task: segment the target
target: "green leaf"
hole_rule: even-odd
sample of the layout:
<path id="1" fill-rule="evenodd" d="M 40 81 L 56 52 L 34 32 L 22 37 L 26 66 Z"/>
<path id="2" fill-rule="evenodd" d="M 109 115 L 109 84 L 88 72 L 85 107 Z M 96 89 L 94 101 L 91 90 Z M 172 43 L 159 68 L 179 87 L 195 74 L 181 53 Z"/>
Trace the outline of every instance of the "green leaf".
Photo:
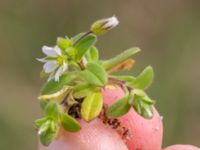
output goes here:
<path id="1" fill-rule="evenodd" d="M 96 75 L 87 70 L 83 70 L 85 71 L 80 72 L 81 77 L 87 82 L 92 85 L 101 86 L 103 86 L 103 84 L 96 76 Z"/>
<path id="2" fill-rule="evenodd" d="M 121 80 L 126 82 L 128 86 L 130 86 L 135 82 L 136 78 L 134 76 L 126 75 L 122 76 L 124 75 L 120 76 L 122 75 L 118 76 L 112 76 L 115 78 L 119 80 Z"/>
<path id="3" fill-rule="evenodd" d="M 107 74 L 103 67 L 99 65 L 100 64 L 93 62 L 89 62 L 91 63 L 88 63 L 85 70 L 81 72 L 82 77 L 90 84 L 94 85 L 101 86 L 105 85 L 107 82 Z"/>
<path id="4" fill-rule="evenodd" d="M 110 106 L 107 112 L 107 114 L 109 117 L 116 118 L 121 116 L 125 114 L 130 110 L 131 106 L 128 102 L 129 96 L 127 95 L 120 99 L 112 105 Z"/>
<path id="5" fill-rule="evenodd" d="M 96 43 L 96 36 L 93 34 L 91 34 L 87 36 L 82 39 L 75 45 L 75 49 L 77 50 L 76 55 L 76 60 L 79 61 L 91 46 L 94 45 L 95 41 Z"/>
<path id="6" fill-rule="evenodd" d="M 97 63 L 93 62 L 91 62 L 87 64 L 86 69 L 95 75 L 103 85 L 104 84 L 107 82 L 107 74 L 105 70 L 102 66 Z"/>
<path id="7" fill-rule="evenodd" d="M 40 139 L 41 143 L 45 146 L 48 146 L 51 142 L 52 144 L 52 141 L 56 138 L 58 134 L 59 128 L 55 122 L 51 122 L 48 126 L 47 130 L 46 130 L 40 134 Z"/>
<path id="8" fill-rule="evenodd" d="M 99 90 L 98 92 L 94 92 L 88 95 L 84 100 L 82 104 L 81 113 L 83 119 L 87 121 L 90 121 L 97 117 L 101 111 L 103 104 L 103 99 L 102 94 Z"/>
<path id="9" fill-rule="evenodd" d="M 102 63 L 104 68 L 107 69 L 108 69 L 121 63 L 127 59 L 140 51 L 141 50 L 137 47 L 132 47 L 134 48 L 131 48 L 118 55 L 115 57 L 108 60 L 103 61 Z"/>
<path id="10" fill-rule="evenodd" d="M 59 106 L 60 105 L 55 102 L 49 102 L 46 107 L 45 110 L 45 115 L 55 120 L 59 120 L 60 117 L 63 110 L 61 110 L 63 109 Z"/>
<path id="11" fill-rule="evenodd" d="M 87 59 L 89 62 L 94 61 L 98 61 L 99 59 L 99 54 L 97 48 L 94 46 L 93 46 L 88 50 L 87 55 Z"/>
<path id="12" fill-rule="evenodd" d="M 34 122 L 35 127 L 39 129 L 43 124 L 45 124 L 48 119 L 49 118 L 45 117 L 40 119 L 39 119 Z"/>
<path id="13" fill-rule="evenodd" d="M 80 130 L 81 129 L 80 125 L 77 120 L 67 114 L 63 113 L 62 116 L 61 123 L 64 129 L 71 132 L 75 132 Z"/>
<path id="14" fill-rule="evenodd" d="M 71 40 L 67 38 L 63 38 L 59 37 L 58 39 L 57 37 L 57 45 L 60 49 L 65 50 L 67 48 L 72 46 L 73 44 L 72 40 Z"/>
<path id="15" fill-rule="evenodd" d="M 91 93 L 95 88 L 95 87 L 91 85 L 86 83 L 81 83 L 83 84 L 79 84 L 75 86 L 73 93 L 74 98 L 80 99 L 81 98 L 85 97 Z"/>
<path id="16" fill-rule="evenodd" d="M 83 33 L 80 33 L 71 38 L 71 39 L 74 43 L 79 39 L 85 34 L 87 33 L 85 32 L 81 32 Z"/>
<path id="17" fill-rule="evenodd" d="M 44 110 L 49 102 L 50 101 L 44 100 L 39 100 L 40 106 L 43 110 Z"/>
<path id="18" fill-rule="evenodd" d="M 59 80 L 58 82 L 53 79 L 46 83 L 44 85 L 41 90 L 41 94 L 43 95 L 52 94 L 60 90 L 67 84 L 73 81 L 76 77 L 76 75 L 72 73 L 68 73 L 63 75 L 62 75 Z"/>
<path id="19" fill-rule="evenodd" d="M 149 105 L 151 105 L 155 104 L 155 101 L 154 101 L 147 96 L 144 96 L 143 98 L 143 102 Z"/>
<path id="20" fill-rule="evenodd" d="M 149 119 L 151 119 L 153 117 L 153 113 L 152 108 L 151 106 L 143 102 L 141 104 L 142 108 L 141 106 L 142 110 L 142 114 L 141 114 L 144 118 Z"/>
<path id="21" fill-rule="evenodd" d="M 146 96 L 141 96 L 135 95 L 134 98 L 134 100 L 132 104 L 131 104 L 137 113 L 147 119 L 151 119 L 153 116 L 153 112 L 152 108 L 153 100 L 152 102 L 149 98 L 148 101 Z"/>
<path id="22" fill-rule="evenodd" d="M 153 80 L 154 74 L 153 70 L 151 66 L 147 66 L 149 67 L 146 67 L 142 73 L 137 77 L 135 81 L 132 85 L 134 88 L 143 89 L 147 89 L 151 84 Z"/>

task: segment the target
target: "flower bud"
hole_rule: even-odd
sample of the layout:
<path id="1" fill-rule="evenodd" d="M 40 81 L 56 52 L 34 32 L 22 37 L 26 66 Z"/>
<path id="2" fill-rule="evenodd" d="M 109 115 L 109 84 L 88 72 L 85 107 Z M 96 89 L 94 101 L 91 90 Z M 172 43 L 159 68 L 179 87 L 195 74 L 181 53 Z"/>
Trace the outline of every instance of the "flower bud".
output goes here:
<path id="1" fill-rule="evenodd" d="M 92 32 L 97 35 L 103 34 L 108 31 L 117 26 L 119 23 L 118 19 L 114 16 L 112 16 L 112 17 L 99 20 L 98 20 L 92 24 L 91 29 Z"/>

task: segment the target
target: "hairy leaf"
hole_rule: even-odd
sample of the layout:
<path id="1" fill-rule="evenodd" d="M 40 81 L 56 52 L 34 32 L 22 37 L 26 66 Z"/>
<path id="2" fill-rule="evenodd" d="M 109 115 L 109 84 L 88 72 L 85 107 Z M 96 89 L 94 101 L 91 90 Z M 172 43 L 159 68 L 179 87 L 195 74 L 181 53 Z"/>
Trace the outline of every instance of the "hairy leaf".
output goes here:
<path id="1" fill-rule="evenodd" d="M 102 94 L 99 90 L 98 92 L 94 92 L 88 95 L 84 100 L 82 104 L 81 113 L 83 119 L 87 121 L 90 121 L 97 117 L 101 111 L 103 104 L 103 99 Z"/>
<path id="2" fill-rule="evenodd" d="M 76 75 L 72 73 L 68 73 L 63 75 L 62 75 L 59 80 L 60 81 L 56 81 L 53 79 L 46 83 L 44 85 L 41 90 L 41 94 L 44 95 L 51 94 L 56 92 L 60 90 L 67 84 L 73 81 L 76 77 Z"/>
<path id="3" fill-rule="evenodd" d="M 141 50 L 137 47 L 132 47 L 134 48 L 131 48 L 118 55 L 115 57 L 108 60 L 103 61 L 102 63 L 105 69 L 108 69 L 118 64 L 119 64 L 127 59 L 140 51 Z"/>
<path id="4" fill-rule="evenodd" d="M 51 122 L 50 125 L 49 123 L 47 129 L 40 134 L 40 139 L 41 143 L 45 146 L 47 146 L 57 137 L 59 129 L 59 127 L 55 122 Z"/>
<path id="5" fill-rule="evenodd" d="M 81 127 L 80 126 L 80 125 L 77 120 L 65 113 L 62 114 L 61 123 L 64 129 L 68 131 L 73 132 L 79 131 Z"/>
<path id="6" fill-rule="evenodd" d="M 87 55 L 87 59 L 89 62 L 94 61 L 98 61 L 99 59 L 99 54 L 97 48 L 94 46 L 93 46 L 88 50 Z"/>
<path id="7" fill-rule="evenodd" d="M 89 62 L 91 63 L 88 63 L 85 70 L 81 72 L 82 77 L 90 84 L 100 86 L 106 85 L 105 84 L 107 81 L 107 76 L 106 72 L 103 68 L 103 67 L 99 65 L 100 64 L 93 62 Z"/>
<path id="8" fill-rule="evenodd" d="M 147 119 L 151 119 L 153 117 L 153 113 L 152 108 L 153 101 L 152 101 L 145 96 L 141 96 L 135 95 L 134 98 L 134 100 L 132 104 L 131 104 L 137 113 L 141 115 L 142 116 Z"/>
<path id="9" fill-rule="evenodd" d="M 61 116 L 62 110 L 60 106 L 58 106 L 60 105 L 55 102 L 49 102 L 46 107 L 45 110 L 45 115 L 55 120 L 59 120 L 60 116 Z"/>
<path id="10" fill-rule="evenodd" d="M 75 45 L 75 49 L 77 50 L 76 55 L 76 60 L 79 61 L 87 51 L 96 41 L 96 36 L 93 34 L 91 34 L 87 36 L 82 39 Z"/>
<path id="11" fill-rule="evenodd" d="M 81 98 L 85 97 L 91 93 L 95 88 L 96 87 L 89 84 L 85 83 L 80 84 L 76 85 L 74 89 L 73 96 L 78 99 Z"/>
<path id="12" fill-rule="evenodd" d="M 147 66 L 149 67 L 146 67 L 142 73 L 137 77 L 135 81 L 132 85 L 134 88 L 144 89 L 148 88 L 151 84 L 153 80 L 154 75 L 153 70 L 151 66 Z"/>
<path id="13" fill-rule="evenodd" d="M 116 118 L 121 116 L 125 114 L 130 110 L 131 106 L 128 102 L 129 96 L 127 96 L 129 95 L 125 96 L 119 100 L 109 107 L 108 112 L 107 110 L 107 115 L 113 118 Z"/>

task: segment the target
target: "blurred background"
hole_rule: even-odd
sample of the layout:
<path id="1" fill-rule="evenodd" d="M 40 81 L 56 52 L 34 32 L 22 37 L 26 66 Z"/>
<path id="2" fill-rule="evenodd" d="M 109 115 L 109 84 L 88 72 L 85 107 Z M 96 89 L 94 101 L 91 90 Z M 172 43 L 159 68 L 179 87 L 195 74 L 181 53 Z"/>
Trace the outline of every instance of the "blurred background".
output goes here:
<path id="1" fill-rule="evenodd" d="M 37 140 L 36 132 L 33 126 L 32 122 L 42 115 L 37 100 L 40 88 L 44 80 L 39 78 L 39 74 L 43 65 L 34 59 L 43 56 L 40 48 L 44 45 L 54 46 L 57 36 L 73 36 L 79 32 L 88 30 L 92 22 L 98 19 L 115 15 L 120 19 L 120 24 L 117 28 L 100 38 L 97 45 L 101 51 L 101 58 L 109 58 L 126 49 L 132 46 L 139 46 L 143 51 L 135 57 L 137 63 L 132 74 L 136 74 L 143 70 L 146 65 L 153 65 L 155 72 L 155 78 L 154 83 L 148 92 L 151 97 L 157 101 L 156 105 L 164 119 L 164 146 L 179 143 L 189 143 L 200 147 L 200 45 L 200 0 L 194 0 L 114 0 L 85 0 L 84 1 L 76 0 L 0 0 L 0 101 L 0 150 L 36 150 Z"/>

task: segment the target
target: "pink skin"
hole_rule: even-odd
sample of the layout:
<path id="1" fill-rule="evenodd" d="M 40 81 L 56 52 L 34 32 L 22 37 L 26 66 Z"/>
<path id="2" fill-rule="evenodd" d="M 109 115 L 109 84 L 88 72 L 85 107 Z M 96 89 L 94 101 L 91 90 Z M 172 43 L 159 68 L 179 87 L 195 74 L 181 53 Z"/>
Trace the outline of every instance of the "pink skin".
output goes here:
<path id="1" fill-rule="evenodd" d="M 127 147 L 131 150 L 161 150 L 162 142 L 163 131 L 163 127 L 162 120 L 156 109 L 154 109 L 154 117 L 150 120 L 145 119 L 139 115 L 132 109 L 127 114 L 119 118 L 119 120 L 122 124 L 124 126 L 128 127 L 130 130 L 132 134 L 132 138 L 131 139 L 126 141 Z M 124 93 L 122 89 L 118 87 L 108 86 L 103 90 L 104 101 L 109 105 L 110 105 L 117 100 L 122 97 L 123 97 Z"/>
<path id="2" fill-rule="evenodd" d="M 108 126 L 102 123 L 102 120 L 96 119 L 88 123 L 82 120 L 80 121 L 82 129 L 76 133 L 72 133 L 62 130 L 57 140 L 54 141 L 50 146 L 46 148 L 40 145 L 39 150 L 85 150 L 136 150 L 161 150 L 162 136 L 163 128 L 161 119 L 159 115 L 154 108 L 154 117 L 150 120 L 144 119 L 140 116 L 132 109 L 129 113 L 119 118 L 123 126 L 128 127 L 133 135 L 131 139 L 124 142 L 115 130 L 112 129 Z M 114 86 L 108 86 L 102 90 L 105 104 L 106 102 L 109 106 L 111 104 L 120 98 L 124 96 L 124 92 L 121 88 Z"/>
<path id="3" fill-rule="evenodd" d="M 162 150 L 200 150 L 200 148 L 190 145 L 173 145 L 171 146 L 170 146 Z"/>
<path id="4" fill-rule="evenodd" d="M 119 135 L 112 129 L 109 127 L 104 125 L 101 120 L 97 119 L 96 119 L 87 124 L 86 122 L 82 120 L 80 121 L 82 128 L 79 132 L 73 133 L 67 132 L 63 130 L 57 140 L 56 140 L 47 148 L 44 147 L 40 145 L 38 150 L 109 150 L 128 150 L 126 146 Z"/>

